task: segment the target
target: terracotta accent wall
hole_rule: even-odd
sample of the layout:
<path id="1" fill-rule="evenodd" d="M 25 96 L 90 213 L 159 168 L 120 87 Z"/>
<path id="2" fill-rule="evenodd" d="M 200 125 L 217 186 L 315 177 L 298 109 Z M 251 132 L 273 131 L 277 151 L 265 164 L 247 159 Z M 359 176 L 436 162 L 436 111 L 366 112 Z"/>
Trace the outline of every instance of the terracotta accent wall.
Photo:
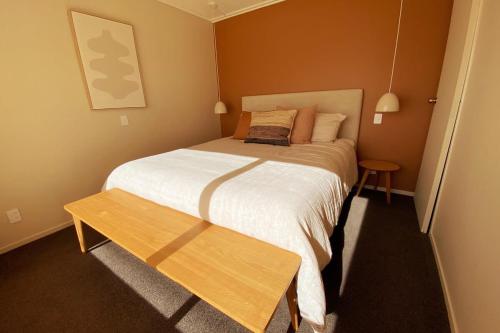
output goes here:
<path id="1" fill-rule="evenodd" d="M 364 98 L 358 150 L 358 158 L 386 159 L 399 163 L 402 168 L 394 177 L 394 187 L 401 190 L 414 191 L 433 106 L 426 101 L 436 94 L 446 43 L 453 0 L 405 0 L 399 46 L 394 78 L 393 91 L 400 97 L 401 113 L 384 114 L 382 126 L 373 124 L 375 106 L 380 96 L 388 90 L 400 4 L 400 0 L 288 0 L 284 2 L 216 23 L 216 30 L 221 96 L 229 109 L 229 114 L 221 116 L 222 135 L 226 137 L 233 134 L 241 109 L 241 97 L 249 95 L 354 88 L 364 88 Z"/>

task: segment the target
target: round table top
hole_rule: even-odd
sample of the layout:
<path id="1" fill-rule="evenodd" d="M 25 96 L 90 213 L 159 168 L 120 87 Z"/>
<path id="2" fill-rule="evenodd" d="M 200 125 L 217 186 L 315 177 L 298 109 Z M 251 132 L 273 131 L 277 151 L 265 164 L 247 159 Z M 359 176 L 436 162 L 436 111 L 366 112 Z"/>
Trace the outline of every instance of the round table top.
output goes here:
<path id="1" fill-rule="evenodd" d="M 400 169 L 400 166 L 395 163 L 387 161 L 377 160 L 363 160 L 359 162 L 360 166 L 366 169 L 377 171 L 396 171 Z"/>

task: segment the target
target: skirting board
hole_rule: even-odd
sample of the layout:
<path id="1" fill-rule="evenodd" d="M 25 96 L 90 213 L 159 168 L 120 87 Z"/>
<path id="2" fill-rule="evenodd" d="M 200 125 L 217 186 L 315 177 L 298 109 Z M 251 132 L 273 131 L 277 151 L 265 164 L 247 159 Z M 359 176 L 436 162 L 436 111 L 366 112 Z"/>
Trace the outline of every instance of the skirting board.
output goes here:
<path id="1" fill-rule="evenodd" d="M 1 248 L 0 249 L 0 254 L 2 254 L 9 251 L 41 238 L 56 232 L 72 225 L 74 221 L 70 220 L 61 224 L 45 230 L 32 235 L 15 242 L 9 244 Z M 391 193 L 399 194 L 414 197 L 414 192 L 407 191 L 395 189 L 391 189 Z M 365 185 L 364 188 L 369 189 L 375 189 L 374 185 Z M 378 187 L 377 190 L 380 191 L 385 192 L 385 187 Z"/>
<path id="2" fill-rule="evenodd" d="M 19 247 L 49 235 L 72 225 L 74 220 L 70 220 L 55 226 L 29 236 L 0 248 L 0 254 L 2 254 Z"/>
<path id="3" fill-rule="evenodd" d="M 415 192 L 412 192 L 403 190 L 395 189 L 391 189 L 391 193 L 399 194 L 407 196 L 414 197 L 415 196 Z M 376 186 L 372 185 L 365 185 L 364 188 L 374 190 Z M 377 187 L 377 191 L 387 192 L 385 187 L 379 187 L 381 186 Z"/>
<path id="4" fill-rule="evenodd" d="M 443 292 L 447 309 L 448 316 L 451 330 L 452 333 L 457 333 L 458 331 L 455 318 L 453 307 L 451 302 L 447 285 L 441 262 L 439 252 L 435 243 L 432 233 L 429 233 L 429 237 L 431 242 L 431 245 L 434 255 L 438 270 L 438 272 Z"/>

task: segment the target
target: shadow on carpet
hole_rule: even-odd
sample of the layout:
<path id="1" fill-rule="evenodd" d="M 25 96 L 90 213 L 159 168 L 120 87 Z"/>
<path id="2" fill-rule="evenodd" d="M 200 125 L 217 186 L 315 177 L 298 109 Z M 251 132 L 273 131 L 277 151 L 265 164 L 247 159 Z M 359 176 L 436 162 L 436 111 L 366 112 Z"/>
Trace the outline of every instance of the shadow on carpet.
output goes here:
<path id="1" fill-rule="evenodd" d="M 0 332 L 91 332 L 248 332 L 244 328 L 206 303 L 144 264 L 111 242 L 104 242 L 86 255 L 81 255 L 73 228 L 68 228 L 57 233 L 0 256 Z M 386 206 L 384 194 L 367 190 L 364 197 L 349 197 L 331 239 L 333 259 L 323 272 L 327 304 L 327 333 L 368 332 L 450 332 L 445 305 L 428 236 L 420 233 L 411 197 L 394 196 L 392 206 Z M 266 332 L 291 332 L 290 319 L 284 298 Z M 86 230 L 89 245 L 103 242 L 103 237 L 90 230 Z M 302 321 L 299 332 L 313 332 L 307 323 Z"/>

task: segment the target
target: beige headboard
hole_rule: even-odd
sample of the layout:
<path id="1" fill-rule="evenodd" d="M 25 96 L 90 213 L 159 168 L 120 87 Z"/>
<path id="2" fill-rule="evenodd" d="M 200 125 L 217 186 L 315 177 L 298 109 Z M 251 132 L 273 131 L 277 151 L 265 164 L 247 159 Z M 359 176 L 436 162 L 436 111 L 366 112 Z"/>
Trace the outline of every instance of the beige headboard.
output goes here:
<path id="1" fill-rule="evenodd" d="M 261 111 L 272 110 L 279 106 L 287 108 L 298 108 L 316 105 L 318 112 L 333 113 L 341 113 L 347 116 L 346 120 L 343 123 L 338 137 L 351 139 L 357 142 L 362 105 L 363 93 L 363 89 L 350 89 L 346 90 L 316 91 L 311 92 L 291 93 L 253 96 L 246 96 L 242 97 L 242 111 Z"/>

